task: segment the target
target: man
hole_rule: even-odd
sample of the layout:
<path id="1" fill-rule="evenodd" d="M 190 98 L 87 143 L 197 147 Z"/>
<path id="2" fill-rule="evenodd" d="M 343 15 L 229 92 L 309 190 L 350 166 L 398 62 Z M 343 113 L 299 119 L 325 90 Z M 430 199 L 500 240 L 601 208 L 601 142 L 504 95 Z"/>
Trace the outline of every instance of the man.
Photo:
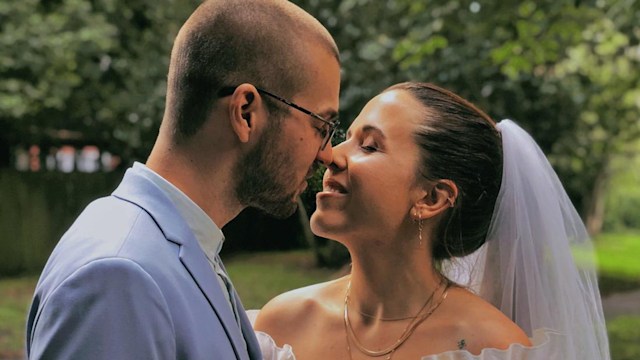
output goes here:
<path id="1" fill-rule="evenodd" d="M 330 138 L 336 125 L 340 79 L 337 47 L 326 29 L 305 12 L 287 1 L 265 0 L 206 1 L 189 18 L 177 36 L 171 55 L 165 113 L 157 140 L 146 165 L 135 163 L 113 194 L 90 204 L 66 233 L 53 252 L 37 285 L 27 324 L 27 353 L 33 359 L 261 359 L 257 342 L 240 301 L 227 276 L 218 255 L 224 239 L 220 229 L 248 206 L 255 206 L 279 217 L 294 213 L 298 196 L 304 189 L 315 162 L 331 162 Z"/>

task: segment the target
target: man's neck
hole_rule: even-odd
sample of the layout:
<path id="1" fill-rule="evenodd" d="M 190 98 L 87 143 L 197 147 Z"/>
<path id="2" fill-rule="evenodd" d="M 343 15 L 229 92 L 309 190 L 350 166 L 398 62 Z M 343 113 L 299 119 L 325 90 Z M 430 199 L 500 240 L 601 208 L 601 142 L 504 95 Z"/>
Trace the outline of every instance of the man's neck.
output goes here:
<path id="1" fill-rule="evenodd" d="M 213 159 L 204 167 L 200 161 L 182 152 L 176 151 L 160 151 L 154 148 L 146 164 L 152 170 L 174 185 L 184 193 L 206 213 L 219 228 L 223 227 L 240 213 L 245 208 L 236 200 L 232 170 L 234 165 L 222 158 L 216 164 Z"/>

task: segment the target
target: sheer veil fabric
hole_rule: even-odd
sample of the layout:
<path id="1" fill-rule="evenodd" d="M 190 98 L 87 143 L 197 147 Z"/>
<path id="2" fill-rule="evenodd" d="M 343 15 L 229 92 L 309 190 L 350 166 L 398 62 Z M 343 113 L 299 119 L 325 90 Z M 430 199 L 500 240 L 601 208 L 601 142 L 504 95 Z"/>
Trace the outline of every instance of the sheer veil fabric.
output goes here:
<path id="1" fill-rule="evenodd" d="M 562 333 L 565 341 L 560 342 L 558 352 L 565 359 L 597 360 L 610 359 L 608 340 L 597 281 L 595 258 L 591 240 L 582 221 L 567 195 L 559 179 L 544 154 L 530 135 L 511 120 L 503 120 L 497 126 L 502 136 L 504 160 L 501 190 L 498 196 L 486 242 L 480 250 L 465 258 L 452 260 L 444 265 L 444 270 L 453 280 L 465 285 L 498 308 L 532 336 L 535 329 L 551 329 Z"/>

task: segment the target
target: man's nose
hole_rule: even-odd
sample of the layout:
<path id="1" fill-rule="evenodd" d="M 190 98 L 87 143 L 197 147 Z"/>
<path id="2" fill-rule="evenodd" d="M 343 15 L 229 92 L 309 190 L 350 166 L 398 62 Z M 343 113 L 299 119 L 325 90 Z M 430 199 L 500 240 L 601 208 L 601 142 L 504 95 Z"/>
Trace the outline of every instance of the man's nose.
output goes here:
<path id="1" fill-rule="evenodd" d="M 316 157 L 316 161 L 326 167 L 330 165 L 332 163 L 333 159 L 333 147 L 330 141 L 329 141 L 323 150 L 321 147 L 318 152 Z"/>
<path id="2" fill-rule="evenodd" d="M 332 149 L 332 158 L 331 163 L 325 165 L 328 169 L 334 172 L 339 172 L 347 168 L 347 154 L 345 144 L 345 142 L 338 144 Z"/>

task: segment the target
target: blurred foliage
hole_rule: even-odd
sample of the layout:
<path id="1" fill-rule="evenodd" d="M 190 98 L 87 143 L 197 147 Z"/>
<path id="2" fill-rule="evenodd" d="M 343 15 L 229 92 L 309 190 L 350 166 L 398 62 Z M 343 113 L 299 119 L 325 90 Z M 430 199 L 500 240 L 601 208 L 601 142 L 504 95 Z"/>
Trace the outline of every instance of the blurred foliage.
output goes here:
<path id="1" fill-rule="evenodd" d="M 346 128 L 369 99 L 391 84 L 407 80 L 430 81 L 451 89 L 479 105 L 496 119 L 512 118 L 528 129 L 547 153 L 592 232 L 597 233 L 604 219 L 604 194 L 613 174 L 612 160 L 620 155 L 639 151 L 628 146 L 640 137 L 640 1 L 630 0 L 549 1 L 391 0 L 294 0 L 326 25 L 341 49 L 343 75 L 340 112 Z M 25 0 L 0 3 L 0 127 L 0 156 L 12 145 L 61 141 L 55 132 L 63 128 L 81 134 L 77 142 L 94 144 L 130 160 L 145 158 L 152 146 L 163 111 L 167 69 L 171 45 L 180 26 L 197 5 L 198 0 Z"/>
<path id="2" fill-rule="evenodd" d="M 614 293 L 623 292 L 640 289 L 640 264 L 637 260 L 637 257 L 640 252 L 640 233 L 636 232 L 624 232 L 622 233 L 610 232 L 599 234 L 594 240 L 598 266 L 599 286 L 602 296 L 607 296 Z"/>
<path id="3" fill-rule="evenodd" d="M 623 316 L 607 322 L 608 333 L 610 344 L 611 355 L 613 360 L 635 360 L 640 359 L 640 342 L 637 341 L 640 339 L 640 316 Z"/>
<path id="4" fill-rule="evenodd" d="M 627 231 L 633 229 L 640 229 L 640 155 L 633 156 L 622 156 L 612 161 L 612 172 L 617 175 L 612 177 L 608 191 L 606 202 L 606 212 L 604 226 L 604 230 L 608 232 L 616 232 Z M 640 140 L 635 147 L 640 154 Z"/>
<path id="5" fill-rule="evenodd" d="M 595 238 L 596 249 L 598 262 L 599 272 L 611 277 L 626 278 L 640 282 L 640 263 L 638 260 L 638 254 L 640 254 L 640 234 L 636 233 L 604 233 Z"/>
<path id="6" fill-rule="evenodd" d="M 182 23 L 199 2 L 194 0 L 164 0 L 158 1 L 136 0 L 25 0 L 21 1 L 0 2 L 0 91 L 0 127 L 11 130 L 0 135 L 0 142 L 12 144 L 40 144 L 61 141 L 68 143 L 69 139 L 57 139 L 56 131 L 62 129 L 79 132 L 82 138 L 74 140 L 84 144 L 94 144 L 126 158 L 146 158 L 157 133 L 157 126 L 162 117 L 169 55 L 173 39 Z"/>

